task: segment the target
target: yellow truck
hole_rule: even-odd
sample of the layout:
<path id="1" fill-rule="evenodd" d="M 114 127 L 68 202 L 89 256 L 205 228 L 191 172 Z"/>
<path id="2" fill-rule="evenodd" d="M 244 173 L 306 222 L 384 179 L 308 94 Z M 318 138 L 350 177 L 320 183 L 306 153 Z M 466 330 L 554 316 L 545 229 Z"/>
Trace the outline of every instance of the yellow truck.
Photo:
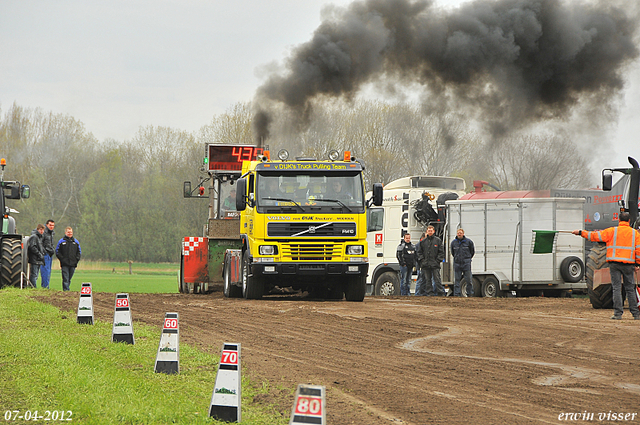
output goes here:
<path id="1" fill-rule="evenodd" d="M 241 175 L 235 183 L 236 195 L 235 209 L 240 213 L 239 249 L 225 249 L 222 274 L 225 296 L 258 299 L 273 290 L 289 288 L 306 291 L 315 297 L 339 300 L 345 298 L 349 301 L 362 301 L 366 291 L 366 279 L 369 269 L 367 239 L 367 207 L 372 204 L 380 206 L 382 202 L 382 184 L 374 184 L 371 198 L 366 200 L 363 176 L 364 165 L 347 151 L 341 154 L 336 151 L 330 152 L 328 161 L 312 158 L 298 158 L 289 161 L 287 151 L 280 150 L 277 160 L 271 160 L 268 150 L 258 156 L 257 160 L 243 161 Z"/>

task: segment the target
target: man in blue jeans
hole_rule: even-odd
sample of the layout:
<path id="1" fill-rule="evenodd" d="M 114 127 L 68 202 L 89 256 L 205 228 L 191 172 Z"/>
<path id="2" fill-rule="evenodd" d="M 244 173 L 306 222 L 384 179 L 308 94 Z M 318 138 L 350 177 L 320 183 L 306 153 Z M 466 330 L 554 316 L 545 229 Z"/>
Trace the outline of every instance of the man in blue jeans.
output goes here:
<path id="1" fill-rule="evenodd" d="M 62 276 L 62 281 L 63 291 L 70 291 L 70 283 L 78 263 L 81 257 L 81 252 L 80 245 L 77 239 L 73 238 L 73 230 L 70 226 L 65 229 L 65 235 L 58 243 L 56 247 L 56 255 L 60 261 Z"/>
<path id="2" fill-rule="evenodd" d="M 466 293 L 468 297 L 474 296 L 471 266 L 472 259 L 475 253 L 475 249 L 473 241 L 465 237 L 464 230 L 460 228 L 458 228 L 456 237 L 451 243 L 451 252 L 454 259 L 454 296 L 462 296 L 461 289 L 461 281 L 463 277 L 467 280 Z"/>
<path id="3" fill-rule="evenodd" d="M 43 245 L 45 253 L 44 258 L 44 264 L 40 268 L 42 280 L 41 283 L 42 288 L 49 289 L 51 271 L 52 269 L 52 258 L 55 253 L 54 239 L 53 238 L 55 234 L 54 230 L 55 224 L 54 220 L 49 219 L 46 223 L 43 235 Z"/>
<path id="4" fill-rule="evenodd" d="M 410 295 L 410 287 L 412 271 L 415 265 L 415 256 L 416 252 L 415 247 L 411 242 L 411 235 L 407 233 L 403 235 L 403 240 L 398 246 L 396 256 L 400 265 L 401 276 L 400 289 L 401 295 Z"/>

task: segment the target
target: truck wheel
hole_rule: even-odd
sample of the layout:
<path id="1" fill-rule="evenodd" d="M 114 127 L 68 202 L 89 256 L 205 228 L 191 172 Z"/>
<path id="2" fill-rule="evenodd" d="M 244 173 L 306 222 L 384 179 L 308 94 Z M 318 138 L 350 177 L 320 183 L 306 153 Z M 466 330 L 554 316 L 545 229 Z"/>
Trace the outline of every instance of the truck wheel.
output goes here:
<path id="1" fill-rule="evenodd" d="M 594 309 L 608 309 L 613 308 L 613 301 L 612 288 L 610 283 L 597 286 L 594 290 L 593 283 L 594 273 L 595 271 L 609 266 L 606 260 L 606 245 L 602 244 L 596 244 L 590 251 L 586 263 L 586 278 L 587 290 L 591 304 Z"/>
<path id="2" fill-rule="evenodd" d="M 497 279 L 492 276 L 488 276 L 484 281 L 482 285 L 482 297 L 500 297 L 503 295 L 503 291 L 499 287 L 499 283 Z"/>
<path id="3" fill-rule="evenodd" d="M 261 299 L 263 295 L 264 289 L 264 284 L 259 279 L 254 276 L 249 274 L 249 256 L 246 250 L 243 256 L 242 271 L 242 294 L 245 299 Z"/>
<path id="4" fill-rule="evenodd" d="M 346 300 L 349 301 L 362 302 L 364 299 L 366 291 L 366 276 L 357 276 L 348 278 L 345 291 L 344 290 Z"/>
<path id="5" fill-rule="evenodd" d="M 342 300 L 344 297 L 344 287 L 341 282 L 337 282 L 333 284 L 333 285 L 329 290 L 327 296 L 328 299 L 333 300 Z"/>
<path id="6" fill-rule="evenodd" d="M 6 239 L 2 239 L 0 267 L 0 288 L 8 286 L 20 287 L 22 270 L 23 265 L 21 240 L 5 238 Z"/>
<path id="7" fill-rule="evenodd" d="M 560 265 L 560 273 L 562 278 L 565 282 L 572 283 L 576 283 L 583 279 L 584 273 L 584 266 L 583 261 L 579 258 L 575 256 L 570 256 L 563 259 Z"/>
<path id="8" fill-rule="evenodd" d="M 226 298 L 238 298 L 243 296 L 242 290 L 243 289 L 231 283 L 229 258 L 225 258 L 223 273 L 224 289 L 223 291 Z"/>
<path id="9" fill-rule="evenodd" d="M 400 282 L 397 273 L 393 272 L 385 272 L 378 277 L 375 284 L 374 295 L 390 296 L 391 295 L 400 295 Z"/>

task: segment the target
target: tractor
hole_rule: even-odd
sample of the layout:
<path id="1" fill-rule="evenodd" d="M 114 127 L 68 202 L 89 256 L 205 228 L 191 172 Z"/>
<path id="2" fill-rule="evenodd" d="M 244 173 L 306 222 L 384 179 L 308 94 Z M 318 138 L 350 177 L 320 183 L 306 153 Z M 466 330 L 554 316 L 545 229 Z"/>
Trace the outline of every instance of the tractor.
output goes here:
<path id="1" fill-rule="evenodd" d="M 0 183 L 2 190 L 2 196 L 0 196 L 0 212 L 2 212 L 2 227 L 0 233 L 1 248 L 0 271 L 0 288 L 8 286 L 22 287 L 24 272 L 24 267 L 27 262 L 23 260 L 24 256 L 23 249 L 22 236 L 16 232 L 16 223 L 14 217 L 10 213 L 17 213 L 17 211 L 7 206 L 6 199 L 24 199 L 29 198 L 30 193 L 30 189 L 28 185 L 22 185 L 16 181 L 4 181 L 4 170 L 6 165 L 6 161 L 3 157 L 0 161 Z"/>

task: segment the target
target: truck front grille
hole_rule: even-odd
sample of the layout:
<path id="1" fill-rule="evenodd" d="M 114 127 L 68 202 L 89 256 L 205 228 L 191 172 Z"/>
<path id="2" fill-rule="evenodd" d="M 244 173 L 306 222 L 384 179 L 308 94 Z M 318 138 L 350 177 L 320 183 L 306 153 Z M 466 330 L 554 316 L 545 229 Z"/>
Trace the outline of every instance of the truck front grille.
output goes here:
<path id="1" fill-rule="evenodd" d="M 282 254 L 285 260 L 296 261 L 332 261 L 334 257 L 339 257 L 341 253 L 341 245 L 329 243 L 325 244 L 319 243 L 286 243 L 282 245 Z"/>

